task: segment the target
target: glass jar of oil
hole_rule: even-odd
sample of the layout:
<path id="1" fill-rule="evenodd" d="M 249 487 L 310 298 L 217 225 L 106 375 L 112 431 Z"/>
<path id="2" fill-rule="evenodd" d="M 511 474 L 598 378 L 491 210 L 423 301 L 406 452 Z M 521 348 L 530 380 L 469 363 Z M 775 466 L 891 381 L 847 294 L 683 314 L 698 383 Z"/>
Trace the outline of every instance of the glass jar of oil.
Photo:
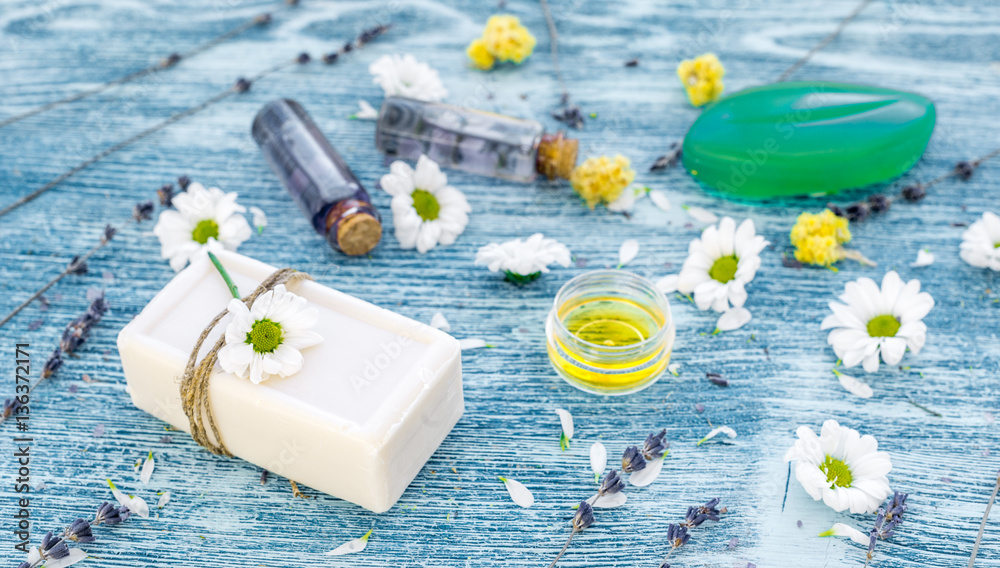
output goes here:
<path id="1" fill-rule="evenodd" d="M 546 323 L 547 348 L 550 360 L 557 373 L 572 385 L 584 391 L 600 394 L 620 395 L 638 391 L 654 383 L 668 366 L 676 334 L 667 299 L 651 282 L 633 273 L 617 270 L 596 270 L 573 278 L 559 290 Z"/>

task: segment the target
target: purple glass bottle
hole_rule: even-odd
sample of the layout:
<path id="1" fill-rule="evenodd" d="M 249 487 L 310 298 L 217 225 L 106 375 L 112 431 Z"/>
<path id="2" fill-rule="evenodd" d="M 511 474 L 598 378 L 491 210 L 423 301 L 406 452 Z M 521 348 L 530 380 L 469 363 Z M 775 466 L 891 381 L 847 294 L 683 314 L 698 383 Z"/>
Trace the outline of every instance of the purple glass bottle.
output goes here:
<path id="1" fill-rule="evenodd" d="M 295 201 L 311 221 L 315 230 L 326 238 L 332 247 L 348 255 L 364 255 L 375 247 L 381 238 L 382 229 L 378 212 L 370 202 L 370 197 L 357 178 L 300 105 L 290 99 L 278 99 L 267 104 L 258 113 L 253 122 L 252 135 L 264 154 L 270 166 Z"/>
<path id="2" fill-rule="evenodd" d="M 519 182 L 531 182 L 539 173 L 551 179 L 558 177 L 568 178 L 576 163 L 579 141 L 565 138 L 562 133 L 547 134 L 540 123 L 462 107 L 392 96 L 384 100 L 377 120 L 376 147 L 390 158 L 415 159 L 424 154 L 442 166 Z"/>

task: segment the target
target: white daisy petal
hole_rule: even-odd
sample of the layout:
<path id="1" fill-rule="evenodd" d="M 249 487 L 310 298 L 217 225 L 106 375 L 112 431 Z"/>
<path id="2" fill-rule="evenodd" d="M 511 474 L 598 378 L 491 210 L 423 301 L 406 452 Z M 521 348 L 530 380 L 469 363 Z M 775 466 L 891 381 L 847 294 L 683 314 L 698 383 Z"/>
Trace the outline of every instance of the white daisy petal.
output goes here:
<path id="1" fill-rule="evenodd" d="M 666 294 L 672 293 L 678 290 L 679 279 L 679 275 L 667 275 L 656 281 L 655 285 L 657 289 Z"/>
<path id="2" fill-rule="evenodd" d="M 630 262 L 637 256 L 639 249 L 639 244 L 637 240 L 633 239 L 628 239 L 621 244 L 619 251 L 619 267 L 627 265 Z"/>
<path id="3" fill-rule="evenodd" d="M 719 434 L 724 434 L 731 439 L 737 437 L 737 433 L 731 427 L 725 426 L 720 426 L 722 427 L 717 427 L 712 430 L 696 444 L 699 445 L 715 437 Z"/>
<path id="4" fill-rule="evenodd" d="M 595 442 L 590 449 L 590 462 L 593 473 L 598 476 L 602 475 L 607 466 L 607 451 L 604 445 L 600 442 Z"/>
<path id="5" fill-rule="evenodd" d="M 909 264 L 912 267 L 925 267 L 931 265 L 935 262 L 935 255 L 925 248 L 918 250 L 917 257 L 915 261 Z"/>
<path id="6" fill-rule="evenodd" d="M 160 496 L 157 502 L 156 508 L 161 509 L 170 502 L 171 496 L 171 491 L 164 491 Z"/>
<path id="7" fill-rule="evenodd" d="M 249 207 L 249 212 L 252 217 L 252 223 L 259 233 L 263 231 L 268 225 L 268 220 L 264 211 L 261 208 L 254 206 Z"/>
<path id="8" fill-rule="evenodd" d="M 734 307 L 727 310 L 720 316 L 715 328 L 721 332 L 732 331 L 742 327 L 752 319 L 750 311 L 742 307 Z"/>
<path id="9" fill-rule="evenodd" d="M 502 243 L 490 243 L 478 249 L 474 264 L 478 266 L 485 266 L 492 272 L 509 272 L 519 276 L 526 277 L 549 271 L 549 266 L 553 264 L 565 267 L 569 266 L 571 262 L 571 253 L 566 246 L 552 239 L 546 238 L 539 232 L 526 239 L 516 239 Z"/>
<path id="10" fill-rule="evenodd" d="M 150 451 L 143 464 L 140 476 L 140 480 L 143 485 L 148 485 L 155 467 L 155 461 L 151 452 Z"/>
<path id="11" fill-rule="evenodd" d="M 77 563 L 87 559 L 88 557 L 87 553 L 78 548 L 71 548 L 68 555 L 62 558 L 53 560 L 46 561 L 43 568 L 63 568 Z"/>
<path id="12" fill-rule="evenodd" d="M 659 190 L 652 190 L 647 193 L 654 205 L 663 211 L 669 211 L 671 207 L 671 203 L 665 193 Z"/>
<path id="13" fill-rule="evenodd" d="M 515 480 L 503 477 L 498 478 L 503 482 L 508 493 L 514 503 L 523 508 L 530 508 L 534 503 L 534 497 L 531 491 L 521 483 Z"/>
<path id="14" fill-rule="evenodd" d="M 650 485 L 661 473 L 665 459 L 665 456 L 649 461 L 646 467 L 634 473 L 630 474 L 629 479 L 630 484 L 637 487 L 644 487 Z"/>
<path id="15" fill-rule="evenodd" d="M 872 387 L 852 376 L 847 375 L 835 369 L 832 371 L 837 377 L 840 384 L 847 391 L 861 398 L 871 398 L 873 395 L 873 391 Z"/>
<path id="16" fill-rule="evenodd" d="M 449 322 L 441 312 L 436 312 L 432 317 L 429 325 L 435 328 L 445 332 L 451 332 L 451 327 Z"/>
<path id="17" fill-rule="evenodd" d="M 592 498 L 592 502 L 589 503 L 595 508 L 616 508 L 625 504 L 627 500 L 627 495 L 623 492 L 619 492 L 600 496 L 595 495 L 596 499 Z"/>
<path id="18" fill-rule="evenodd" d="M 565 435 L 567 439 L 572 440 L 574 433 L 574 424 L 572 415 L 566 410 L 558 407 L 555 411 L 559 418 L 563 434 Z"/>
<path id="19" fill-rule="evenodd" d="M 371 529 L 361 537 L 347 542 L 325 553 L 328 556 L 337 556 L 355 553 L 363 551 L 366 547 L 373 530 Z"/>
<path id="20" fill-rule="evenodd" d="M 352 118 L 362 120 L 373 120 L 378 118 L 379 111 L 366 101 L 364 100 L 358 100 L 359 110 L 350 117 Z"/>
<path id="21" fill-rule="evenodd" d="M 475 338 L 467 338 L 459 340 L 460 350 L 464 351 L 474 349 L 485 347 L 487 346 L 486 340 Z"/>
<path id="22" fill-rule="evenodd" d="M 847 537 L 856 543 L 867 547 L 870 542 L 870 536 L 866 533 L 842 523 L 835 523 L 831 529 L 818 535 L 824 537 L 830 536 Z"/>
<path id="23" fill-rule="evenodd" d="M 705 209 L 700 207 L 684 206 L 684 208 L 690 217 L 702 223 L 711 224 L 718 221 L 718 217 L 713 213 Z"/>
<path id="24" fill-rule="evenodd" d="M 638 200 L 642 199 L 646 193 L 643 188 L 636 186 L 631 186 L 624 189 L 618 198 L 611 202 L 606 204 L 607 209 L 614 212 L 631 212 Z"/>
<path id="25" fill-rule="evenodd" d="M 418 100 L 437 102 L 446 98 L 448 93 L 441 81 L 437 71 L 424 62 L 419 61 L 411 54 L 400 55 L 384 55 L 369 65 L 369 71 L 373 76 L 373 82 L 381 87 L 387 96 L 400 96 Z"/>
<path id="26" fill-rule="evenodd" d="M 252 231 L 248 222 L 242 214 L 246 209 L 236 203 L 237 192 L 226 193 L 217 188 L 205 189 L 200 183 L 191 183 L 186 191 L 173 198 L 174 210 L 162 210 L 153 231 L 161 245 L 161 257 L 168 259 L 171 267 L 178 272 L 191 261 L 202 255 L 213 246 L 235 251 L 239 245 L 251 237 Z"/>

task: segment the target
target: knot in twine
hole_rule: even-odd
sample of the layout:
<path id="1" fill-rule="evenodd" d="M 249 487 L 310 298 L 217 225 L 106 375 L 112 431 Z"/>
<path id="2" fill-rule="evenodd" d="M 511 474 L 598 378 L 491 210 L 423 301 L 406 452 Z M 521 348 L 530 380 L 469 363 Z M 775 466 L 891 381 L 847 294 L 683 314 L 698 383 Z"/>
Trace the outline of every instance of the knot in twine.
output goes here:
<path id="1" fill-rule="evenodd" d="M 211 349 L 199 363 L 197 359 L 202 346 L 214 328 L 228 312 L 227 308 L 214 317 L 203 331 L 192 348 L 180 385 L 181 404 L 189 422 L 191 436 L 200 445 L 215 454 L 230 457 L 234 457 L 224 445 L 212 411 L 209 389 L 209 379 L 218 360 L 218 353 L 225 344 L 225 335 L 219 338 Z M 284 268 L 276 271 L 267 278 L 250 294 L 240 300 L 249 308 L 259 296 L 281 284 L 292 283 L 305 279 L 313 280 L 308 274 L 289 268 Z"/>

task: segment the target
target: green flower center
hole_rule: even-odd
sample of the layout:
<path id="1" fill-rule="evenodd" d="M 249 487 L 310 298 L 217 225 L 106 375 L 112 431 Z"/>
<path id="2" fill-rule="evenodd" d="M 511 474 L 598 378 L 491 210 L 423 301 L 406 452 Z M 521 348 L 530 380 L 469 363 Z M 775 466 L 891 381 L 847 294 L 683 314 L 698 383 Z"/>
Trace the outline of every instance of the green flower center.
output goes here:
<path id="1" fill-rule="evenodd" d="M 247 333 L 246 343 L 251 345 L 256 353 L 269 353 L 274 351 L 277 347 L 281 345 L 283 339 L 282 330 L 280 324 L 267 319 L 255 321 L 250 332 Z"/>
<path id="2" fill-rule="evenodd" d="M 843 461 L 827 455 L 823 463 L 819 464 L 819 469 L 825 473 L 827 477 L 827 481 L 831 484 L 831 488 L 834 486 L 847 488 L 851 487 L 853 479 L 848 465 Z"/>
<path id="3" fill-rule="evenodd" d="M 414 208 L 420 217 L 425 221 L 432 221 L 438 218 L 440 211 L 440 205 L 434 194 L 422 189 L 416 189 L 412 194 L 413 204 Z"/>
<path id="4" fill-rule="evenodd" d="M 709 271 L 710 277 L 721 283 L 726 283 L 732 280 L 735 276 L 738 266 L 738 258 L 734 255 L 719 257 L 713 264 Z"/>
<path id="5" fill-rule="evenodd" d="M 870 320 L 867 325 L 867 331 L 871 337 L 894 337 L 898 331 L 901 325 L 898 319 L 891 315 L 880 315 Z"/>
<path id="6" fill-rule="evenodd" d="M 201 244 L 206 244 L 209 238 L 218 238 L 219 234 L 219 227 L 216 221 L 210 219 L 206 219 L 201 221 L 197 224 L 192 232 L 192 239 Z"/>

